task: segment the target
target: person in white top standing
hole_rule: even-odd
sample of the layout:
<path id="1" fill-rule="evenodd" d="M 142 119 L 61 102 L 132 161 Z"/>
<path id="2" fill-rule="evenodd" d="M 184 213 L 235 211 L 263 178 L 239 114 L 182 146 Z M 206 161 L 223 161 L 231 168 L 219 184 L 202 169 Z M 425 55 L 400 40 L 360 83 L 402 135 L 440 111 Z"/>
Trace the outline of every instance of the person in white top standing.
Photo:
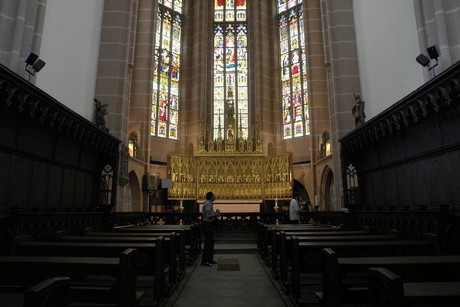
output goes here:
<path id="1" fill-rule="evenodd" d="M 289 222 L 292 224 L 298 224 L 300 220 L 300 212 L 301 212 L 305 209 L 299 205 L 299 203 L 300 193 L 296 192 L 295 192 L 293 197 L 290 202 L 289 209 Z"/>

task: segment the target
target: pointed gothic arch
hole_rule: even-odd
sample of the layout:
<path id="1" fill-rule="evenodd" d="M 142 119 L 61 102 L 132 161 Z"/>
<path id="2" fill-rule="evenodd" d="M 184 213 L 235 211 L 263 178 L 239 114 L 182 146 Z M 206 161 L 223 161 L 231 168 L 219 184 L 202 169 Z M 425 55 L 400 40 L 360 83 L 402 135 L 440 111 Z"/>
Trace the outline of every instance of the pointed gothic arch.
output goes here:
<path id="1" fill-rule="evenodd" d="M 133 171 L 129 172 L 129 181 L 130 199 L 129 199 L 131 206 L 133 212 L 138 211 L 142 211 L 143 209 L 142 207 L 141 209 L 142 203 L 142 199 L 141 186 L 139 178 L 135 172 L 136 171 Z"/>
<path id="2" fill-rule="evenodd" d="M 310 198 L 310 197 L 307 190 L 303 184 L 299 181 L 295 179 L 293 181 L 293 196 L 297 191 L 300 195 L 300 198 L 308 204 L 311 203 Z"/>
<path id="3" fill-rule="evenodd" d="M 334 178 L 334 174 L 332 170 L 329 166 L 325 166 L 322 174 L 320 190 L 320 198 L 318 203 L 324 210 L 329 211 L 337 209 L 335 203 L 334 205 L 335 193 Z"/>

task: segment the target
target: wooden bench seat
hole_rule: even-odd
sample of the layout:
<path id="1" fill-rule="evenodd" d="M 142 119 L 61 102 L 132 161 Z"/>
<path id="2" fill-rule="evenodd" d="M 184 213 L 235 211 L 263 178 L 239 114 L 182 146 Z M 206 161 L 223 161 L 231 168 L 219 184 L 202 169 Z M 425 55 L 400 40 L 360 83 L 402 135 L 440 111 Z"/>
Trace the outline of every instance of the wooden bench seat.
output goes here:
<path id="1" fill-rule="evenodd" d="M 276 229 L 271 230 L 272 236 L 269 244 L 271 247 L 270 249 L 271 253 L 270 257 L 270 261 L 266 261 L 268 266 L 274 266 L 272 270 L 277 271 L 277 263 L 273 262 L 281 253 L 281 242 L 282 238 L 281 233 L 285 233 L 285 236 L 292 237 L 293 235 L 298 236 L 339 236 L 362 235 L 369 235 L 369 232 L 364 230 L 360 231 L 349 231 L 327 230 L 321 229 L 321 231 L 311 231 L 311 229 L 298 229 L 294 230 Z"/>
<path id="2" fill-rule="evenodd" d="M 274 274 L 278 273 L 281 284 L 288 282 L 288 269 L 291 264 L 293 252 L 292 238 L 295 237 L 298 242 L 348 242 L 369 241 L 385 241 L 396 240 L 397 236 L 395 233 L 386 235 L 373 235 L 369 234 L 359 235 L 334 235 L 339 232 L 335 232 L 329 235 L 317 236 L 299 236 L 291 235 L 291 233 L 282 231 L 280 234 L 281 245 L 279 249 L 279 254 L 273 254 L 273 266 L 272 264 Z M 279 266 L 279 272 L 275 271 Z"/>
<path id="3" fill-rule="evenodd" d="M 301 242 L 295 236 L 291 238 L 293 248 L 291 269 L 289 270 L 290 276 L 288 287 L 294 299 L 298 302 L 301 298 L 301 290 L 300 277 L 303 272 L 321 272 L 321 250 L 325 248 L 331 248 L 341 257 L 361 255 L 376 256 L 397 256 L 420 255 L 432 255 L 439 254 L 439 244 L 435 239 L 431 240 L 407 240 L 357 241 L 353 242 L 347 241 L 337 242 L 339 241 Z"/>
<path id="4" fill-rule="evenodd" d="M 434 280 L 444 278 L 447 276 L 457 276 L 460 272 L 460 255 L 395 256 L 377 257 L 338 257 L 336 253 L 330 248 L 326 248 L 321 251 L 322 257 L 322 293 L 317 295 L 322 298 L 322 306 L 338 306 L 346 301 L 346 303 L 356 303 L 364 296 L 367 302 L 368 295 L 367 270 L 372 267 L 378 267 L 382 266 L 396 271 L 404 276 L 413 280 L 424 278 Z M 365 276 L 361 281 L 361 285 L 349 285 L 343 280 L 347 275 L 361 273 Z M 360 290 L 366 294 L 359 294 L 358 300 L 354 300 L 354 294 Z"/>
<path id="5" fill-rule="evenodd" d="M 164 254 L 163 250 L 164 242 L 164 238 L 157 238 L 156 243 L 124 243 L 114 242 L 110 243 L 104 242 L 53 242 L 31 241 L 16 240 L 13 248 L 15 255 L 42 256 L 67 256 L 82 257 L 86 256 L 101 257 L 115 257 L 127 249 L 136 249 L 138 253 L 137 258 L 137 265 L 138 275 L 145 275 L 154 276 L 153 284 L 151 286 L 153 290 L 153 300 L 152 304 L 156 304 L 165 300 L 167 290 L 165 277 L 168 272 L 164 264 Z"/>
<path id="6" fill-rule="evenodd" d="M 168 236 L 168 234 L 174 233 L 176 238 L 175 240 L 176 244 L 176 248 L 175 249 L 178 254 L 178 275 L 181 279 L 185 273 L 186 264 L 185 253 L 186 246 L 185 243 L 185 233 L 183 229 L 179 230 L 172 231 L 144 232 L 95 232 L 90 229 L 86 229 L 84 233 L 85 236 L 100 237 L 116 237 L 120 238 L 125 237 L 153 237 Z"/>
<path id="7" fill-rule="evenodd" d="M 156 243 L 159 237 L 164 236 L 164 262 L 168 269 L 167 271 L 169 274 L 167 282 L 168 292 L 173 292 L 179 281 L 179 279 L 186 273 L 183 271 L 179 272 L 178 266 L 181 262 L 179 250 L 177 252 L 176 235 L 175 231 L 168 234 L 162 234 L 146 236 L 98 236 L 94 235 L 90 236 L 89 235 L 81 236 L 68 236 L 66 235 L 58 237 L 60 242 L 90 242 L 113 243 L 124 243 L 128 244 L 133 243 Z"/>
<path id="8" fill-rule="evenodd" d="M 99 257 L 71 257 L 49 256 L 0 256 L 0 269 L 2 272 L 2 283 L 11 283 L 11 280 L 3 280 L 3 278 L 7 278 L 13 274 L 17 277 L 13 282 L 23 287 L 27 287 L 31 283 L 36 283 L 36 280 L 42 280 L 51 276 L 67 275 L 72 281 L 70 285 L 69 301 L 76 304 L 84 303 L 85 304 L 100 303 L 111 304 L 114 306 L 136 306 L 143 294 L 136 290 L 136 261 L 137 251 L 134 249 L 126 249 L 117 258 Z M 94 287 L 84 282 L 84 278 L 91 274 L 103 274 L 110 278 L 113 277 L 117 280 L 114 286 L 102 287 L 100 286 Z"/>
<path id="9" fill-rule="evenodd" d="M 273 236 L 273 231 L 282 231 L 280 230 L 289 231 L 308 231 L 312 232 L 323 231 L 337 231 L 338 229 L 321 225 L 305 224 L 280 224 L 282 225 L 274 224 L 267 224 L 259 223 L 257 229 L 257 249 L 259 253 L 263 259 L 270 260 L 272 240 Z"/>
<path id="10" fill-rule="evenodd" d="M 368 272 L 369 276 L 370 306 L 387 306 L 391 307 L 420 306 L 460 306 L 460 281 L 452 281 L 444 282 L 440 281 L 432 282 L 415 282 L 406 280 L 386 268 L 379 267 L 377 268 L 370 268 Z"/>
<path id="11" fill-rule="evenodd" d="M 184 231 L 185 249 L 186 254 L 188 257 L 190 265 L 195 261 L 198 256 L 201 249 L 201 235 L 199 226 L 196 224 L 192 225 L 153 225 L 137 226 L 120 229 L 116 230 L 121 233 L 155 233 L 177 231 Z"/>

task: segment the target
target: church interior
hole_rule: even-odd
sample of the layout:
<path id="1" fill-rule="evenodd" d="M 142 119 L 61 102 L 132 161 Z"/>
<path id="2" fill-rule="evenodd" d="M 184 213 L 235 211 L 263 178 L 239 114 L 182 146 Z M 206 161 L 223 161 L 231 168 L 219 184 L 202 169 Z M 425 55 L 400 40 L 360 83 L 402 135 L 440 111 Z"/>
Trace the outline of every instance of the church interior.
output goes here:
<path id="1" fill-rule="evenodd" d="M 278 303 L 266 296 L 263 306 L 452 306 L 460 304 L 460 62 L 460 0 L 213 0 L 27 0 L 3 0 L 0 5 L 0 168 L 4 175 L 0 180 L 0 305 L 19 306 L 202 306 L 206 303 L 189 294 L 188 284 L 207 270 L 198 265 L 202 249 L 202 207 L 208 192 L 215 193 L 214 208 L 222 212 L 215 224 L 217 273 L 241 273 L 241 283 L 257 268 L 266 273 L 282 299 Z M 215 296 L 209 306 L 254 306 L 255 296 L 243 302 L 239 292 L 234 298 Z M 289 207 L 296 193 L 303 208 L 298 226 L 289 222 Z M 204 274 L 202 288 L 213 288 Z M 233 261 L 240 254 L 241 267 Z M 251 253 L 257 265 L 246 258 Z"/>

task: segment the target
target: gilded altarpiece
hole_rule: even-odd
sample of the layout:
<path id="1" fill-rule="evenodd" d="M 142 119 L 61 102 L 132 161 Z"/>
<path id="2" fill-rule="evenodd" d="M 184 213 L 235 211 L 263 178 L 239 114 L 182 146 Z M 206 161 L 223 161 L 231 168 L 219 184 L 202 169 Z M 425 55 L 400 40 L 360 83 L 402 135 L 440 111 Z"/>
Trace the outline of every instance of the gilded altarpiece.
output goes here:
<path id="1" fill-rule="evenodd" d="M 207 154 L 193 156 L 168 155 L 168 174 L 174 185 L 168 192 L 168 199 L 204 199 L 207 191 L 213 191 L 218 199 L 237 200 L 257 200 L 280 199 L 290 199 L 292 194 L 292 164 L 290 155 L 274 156 L 268 157 L 254 153 L 236 153 L 229 154 L 221 153 Z"/>

